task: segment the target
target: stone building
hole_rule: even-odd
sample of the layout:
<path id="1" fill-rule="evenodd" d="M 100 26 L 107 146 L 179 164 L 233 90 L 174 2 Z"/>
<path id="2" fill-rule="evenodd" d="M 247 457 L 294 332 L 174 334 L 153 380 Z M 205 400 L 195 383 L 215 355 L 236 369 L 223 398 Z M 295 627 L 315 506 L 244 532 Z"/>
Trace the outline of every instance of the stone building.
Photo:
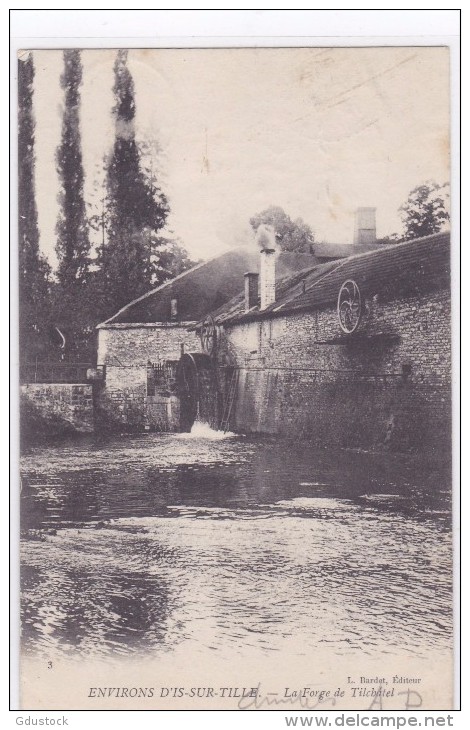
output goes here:
<path id="1" fill-rule="evenodd" d="M 195 337 L 194 326 L 206 313 L 223 305 L 237 293 L 242 282 L 244 272 L 257 270 L 259 258 L 254 248 L 240 248 L 218 256 L 187 271 L 172 280 L 131 302 L 104 323 L 98 325 L 98 343 L 97 366 L 103 377 L 97 399 L 99 420 L 112 426 L 142 429 L 180 430 L 179 399 L 176 393 L 176 369 L 183 351 L 196 352 L 201 348 L 199 337 Z M 277 276 L 280 278 L 323 261 L 312 254 L 282 253 L 277 262 Z"/>
<path id="2" fill-rule="evenodd" d="M 303 436 L 323 444 L 362 448 L 385 446 L 397 449 L 449 448 L 451 435 L 450 233 L 439 234 L 320 264 L 273 284 L 276 259 L 273 249 L 262 248 L 260 272 L 245 273 L 245 290 L 216 310 L 196 330 L 206 330 L 207 354 L 214 363 L 217 375 L 214 385 L 219 392 L 217 418 L 223 427 L 238 431 Z"/>
<path id="3" fill-rule="evenodd" d="M 98 365 L 105 375 L 95 400 L 100 417 L 119 427 L 162 430 L 189 430 L 197 417 L 220 429 L 304 437 L 319 443 L 354 448 L 431 449 L 449 450 L 451 435 L 450 233 L 442 233 L 396 245 L 375 244 L 375 209 L 359 209 L 353 244 L 316 244 L 312 254 L 280 253 L 268 230 L 259 236 L 261 249 L 234 249 L 194 268 L 131 303 L 98 327 Z"/>

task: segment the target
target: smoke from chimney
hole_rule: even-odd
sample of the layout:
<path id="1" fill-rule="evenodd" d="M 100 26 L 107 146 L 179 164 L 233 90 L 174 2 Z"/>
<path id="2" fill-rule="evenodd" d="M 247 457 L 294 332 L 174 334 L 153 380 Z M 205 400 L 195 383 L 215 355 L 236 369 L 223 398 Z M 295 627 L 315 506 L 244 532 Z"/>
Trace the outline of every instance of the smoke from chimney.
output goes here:
<path id="1" fill-rule="evenodd" d="M 276 259 L 279 252 L 279 248 L 276 242 L 276 236 L 273 226 L 266 224 L 260 224 L 257 229 L 255 239 L 260 249 L 260 310 L 263 310 L 275 301 L 276 263 Z"/>

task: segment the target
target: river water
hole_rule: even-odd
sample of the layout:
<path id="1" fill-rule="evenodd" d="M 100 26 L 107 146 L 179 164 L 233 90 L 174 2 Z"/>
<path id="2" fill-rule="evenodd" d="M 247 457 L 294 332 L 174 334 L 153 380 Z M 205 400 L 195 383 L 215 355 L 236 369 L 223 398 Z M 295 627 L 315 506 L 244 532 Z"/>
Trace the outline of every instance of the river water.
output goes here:
<path id="1" fill-rule="evenodd" d="M 192 657 L 231 651 L 238 656 L 301 655 L 322 647 L 337 656 L 386 654 L 425 657 L 428 651 L 448 651 L 451 645 L 452 592 L 451 492 L 448 466 L 415 457 L 327 450 L 276 439 L 217 434 L 203 429 L 197 434 L 148 434 L 100 439 L 91 437 L 27 449 L 22 458 L 21 524 L 22 642 L 24 654 L 32 656 L 94 657 L 162 655 L 189 649 Z"/>

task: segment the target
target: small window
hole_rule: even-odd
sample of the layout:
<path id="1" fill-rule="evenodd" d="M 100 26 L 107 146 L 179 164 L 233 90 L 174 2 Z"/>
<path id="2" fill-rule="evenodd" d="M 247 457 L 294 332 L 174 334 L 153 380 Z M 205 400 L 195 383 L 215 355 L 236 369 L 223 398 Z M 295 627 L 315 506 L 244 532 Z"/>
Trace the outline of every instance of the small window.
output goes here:
<path id="1" fill-rule="evenodd" d="M 171 393 L 175 392 L 176 388 L 176 370 L 179 362 L 175 360 L 167 360 L 167 361 L 155 363 L 148 362 L 147 369 L 147 396 L 154 396 L 158 393 L 168 396 Z"/>
<path id="2" fill-rule="evenodd" d="M 402 377 L 404 382 L 408 381 L 411 375 L 412 371 L 412 367 L 411 363 L 402 363 Z"/>

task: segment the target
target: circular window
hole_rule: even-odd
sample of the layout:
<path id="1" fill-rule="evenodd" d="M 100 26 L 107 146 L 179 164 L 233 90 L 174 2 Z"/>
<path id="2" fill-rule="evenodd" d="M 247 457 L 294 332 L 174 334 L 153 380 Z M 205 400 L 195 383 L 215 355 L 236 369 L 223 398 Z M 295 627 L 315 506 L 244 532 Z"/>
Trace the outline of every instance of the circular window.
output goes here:
<path id="1" fill-rule="evenodd" d="M 340 326 L 343 332 L 347 334 L 351 334 L 356 331 L 361 320 L 362 312 L 362 303 L 360 289 L 354 280 L 348 280 L 343 283 L 339 292 L 337 306 L 337 312 Z"/>

